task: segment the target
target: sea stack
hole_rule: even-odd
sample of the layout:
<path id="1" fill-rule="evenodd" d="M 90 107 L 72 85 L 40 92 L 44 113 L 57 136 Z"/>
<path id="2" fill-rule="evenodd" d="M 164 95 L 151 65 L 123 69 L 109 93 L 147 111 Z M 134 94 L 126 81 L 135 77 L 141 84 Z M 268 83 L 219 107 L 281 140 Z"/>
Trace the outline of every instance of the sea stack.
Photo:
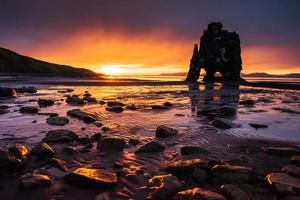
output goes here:
<path id="1" fill-rule="evenodd" d="M 219 80 L 224 81 L 237 81 L 241 80 L 240 75 L 242 68 L 242 64 L 240 42 L 239 35 L 235 32 L 230 32 L 223 29 L 223 25 L 219 22 L 213 22 L 208 24 L 208 28 L 204 32 L 200 40 L 200 49 L 198 49 L 198 45 L 195 45 L 192 58 L 190 63 L 190 67 L 186 81 L 196 82 L 198 80 L 200 73 L 202 67 L 205 70 L 206 74 L 203 81 L 215 81 Z M 215 75 L 218 72 L 223 76 L 219 78 L 216 78 Z"/>

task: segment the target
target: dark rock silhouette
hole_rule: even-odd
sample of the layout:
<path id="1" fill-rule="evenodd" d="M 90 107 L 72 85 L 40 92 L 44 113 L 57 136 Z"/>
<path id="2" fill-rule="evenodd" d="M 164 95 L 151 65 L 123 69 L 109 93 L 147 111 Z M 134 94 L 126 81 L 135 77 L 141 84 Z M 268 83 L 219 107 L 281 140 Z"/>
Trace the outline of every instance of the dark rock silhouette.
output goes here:
<path id="1" fill-rule="evenodd" d="M 223 25 L 218 22 L 213 22 L 208 25 L 208 28 L 204 32 L 201 38 L 200 43 L 200 48 L 198 51 L 198 47 L 199 46 L 195 45 L 193 54 L 190 65 L 190 69 L 186 80 L 194 82 L 198 80 L 200 73 L 202 67 L 206 72 L 204 79 L 205 81 L 226 80 L 232 81 L 236 81 L 240 80 L 240 72 L 242 69 L 242 64 L 240 42 L 239 35 L 235 32 L 229 32 L 223 29 Z M 215 75 L 218 71 L 222 76 L 221 78 L 216 78 Z"/>

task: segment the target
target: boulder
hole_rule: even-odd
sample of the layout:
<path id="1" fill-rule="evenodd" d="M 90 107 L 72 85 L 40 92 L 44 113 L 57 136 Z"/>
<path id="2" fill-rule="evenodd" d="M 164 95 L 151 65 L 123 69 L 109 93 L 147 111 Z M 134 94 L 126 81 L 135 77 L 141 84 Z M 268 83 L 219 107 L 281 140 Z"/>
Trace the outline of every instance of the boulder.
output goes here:
<path id="1" fill-rule="evenodd" d="M 24 190 L 28 190 L 40 187 L 50 186 L 51 185 L 51 181 L 50 176 L 43 174 L 34 173 L 32 174 L 28 173 L 20 177 L 18 185 L 19 189 Z"/>
<path id="2" fill-rule="evenodd" d="M 13 172 L 22 168 L 23 164 L 20 159 L 17 159 L 12 153 L 7 150 L 0 149 L 0 174 L 2 174 L 6 172 Z"/>
<path id="3" fill-rule="evenodd" d="M 161 143 L 157 141 L 151 141 L 147 143 L 138 148 L 135 152 L 135 154 L 145 153 L 149 153 L 160 152 L 164 151 L 166 147 Z"/>
<path id="4" fill-rule="evenodd" d="M 16 157 L 16 158 L 21 160 L 24 161 L 28 159 L 29 159 L 30 154 L 29 151 L 26 146 L 21 144 L 17 144 L 17 145 L 12 146 L 7 149 Z"/>
<path id="5" fill-rule="evenodd" d="M 29 93 L 34 94 L 32 93 L 37 93 L 37 89 L 34 87 L 23 87 L 19 88 L 16 88 L 16 92 L 19 93 Z"/>
<path id="6" fill-rule="evenodd" d="M 167 126 L 161 125 L 159 126 L 158 126 L 155 133 L 157 138 L 164 138 L 177 135 L 178 134 L 178 130 L 175 129 Z"/>
<path id="7" fill-rule="evenodd" d="M 17 97 L 17 93 L 15 89 L 3 87 L 0 87 L 0 97 L 10 98 Z"/>
<path id="8" fill-rule="evenodd" d="M 221 191 L 228 199 L 233 200 L 250 200 L 250 198 L 247 193 L 243 190 L 237 185 L 227 184 L 223 185 L 220 187 Z"/>
<path id="9" fill-rule="evenodd" d="M 57 168 L 64 172 L 67 172 L 68 170 L 68 168 L 66 164 L 68 164 L 64 161 L 56 158 L 51 158 L 49 159 L 48 160 L 48 164 L 53 167 Z"/>
<path id="10" fill-rule="evenodd" d="M 131 110 L 136 110 L 137 108 L 135 104 L 130 104 L 126 106 L 126 109 Z"/>
<path id="11" fill-rule="evenodd" d="M 207 150 L 197 146 L 184 146 L 182 147 L 181 148 L 181 154 L 185 155 L 189 155 L 201 153 L 210 153 Z"/>
<path id="12" fill-rule="evenodd" d="M 83 100 L 88 102 L 91 103 L 97 103 L 97 99 L 93 97 L 89 96 L 85 96 L 84 98 L 83 96 Z"/>
<path id="13" fill-rule="evenodd" d="M 66 117 L 51 117 L 47 119 L 47 123 L 51 125 L 62 126 L 63 126 L 69 123 L 69 119 Z"/>
<path id="14" fill-rule="evenodd" d="M 34 114 L 38 113 L 38 108 L 34 106 L 23 106 L 25 107 L 21 107 L 19 110 L 20 113 L 30 114 Z"/>
<path id="15" fill-rule="evenodd" d="M 226 164 L 228 165 L 219 164 L 221 165 L 215 165 L 211 170 L 211 172 L 213 176 L 214 182 L 219 183 L 229 183 L 236 184 L 252 182 L 254 179 L 253 173 L 251 168 L 243 166 L 236 165 L 232 165 Z"/>
<path id="16" fill-rule="evenodd" d="M 276 190 L 276 192 L 283 196 L 294 195 L 300 195 L 300 179 L 296 178 L 284 173 L 269 173 L 265 178 L 266 181 L 268 185 L 269 185 Z"/>
<path id="17" fill-rule="evenodd" d="M 70 184 L 85 188 L 94 188 L 105 189 L 109 189 L 113 187 L 117 184 L 117 177 L 115 173 L 110 171 L 98 169 L 79 168 L 66 175 L 63 179 L 64 181 Z"/>
<path id="18" fill-rule="evenodd" d="M 271 154 L 277 156 L 288 156 L 299 155 L 300 153 L 300 151 L 298 149 L 291 147 L 267 147 L 263 148 L 264 152 L 268 154 Z"/>
<path id="19" fill-rule="evenodd" d="M 226 200 L 226 198 L 222 195 L 218 193 L 214 192 L 204 189 L 197 187 L 196 188 L 188 189 L 177 193 L 173 198 L 173 200 Z"/>
<path id="20" fill-rule="evenodd" d="M 114 150 L 119 151 L 124 149 L 126 142 L 124 139 L 112 137 L 107 138 L 103 139 L 102 140 L 98 142 L 97 147 L 99 149 Z"/>
<path id="21" fill-rule="evenodd" d="M 178 175 L 182 175 L 191 174 L 193 173 L 194 169 L 198 168 L 199 169 L 207 169 L 207 162 L 203 160 L 199 159 L 191 159 L 189 160 L 182 160 L 174 162 L 167 166 L 166 171 L 169 173 L 173 174 L 177 176 Z"/>
<path id="22" fill-rule="evenodd" d="M 168 174 L 164 175 L 154 176 L 153 178 L 149 179 L 149 184 L 148 182 L 147 188 L 151 191 L 150 193 L 151 199 L 171 199 L 171 197 L 181 190 L 184 189 L 184 184 L 176 177 L 170 174 Z"/>
<path id="23" fill-rule="evenodd" d="M 68 96 L 66 100 L 67 103 L 71 105 L 83 105 L 84 104 L 84 100 L 80 98 L 76 95 L 71 95 L 73 96 Z"/>
<path id="24" fill-rule="evenodd" d="M 31 150 L 31 154 L 36 155 L 42 158 L 47 157 L 51 157 L 55 156 L 55 151 L 46 143 L 43 142 L 39 144 L 32 148 L 34 149 Z"/>
<path id="25" fill-rule="evenodd" d="M 54 101 L 50 99 L 39 99 L 38 101 L 38 105 L 41 107 L 46 107 L 54 105 Z"/>
<path id="26" fill-rule="evenodd" d="M 95 122 L 96 120 L 96 116 L 93 114 L 87 111 L 85 111 L 78 109 L 75 109 L 68 111 L 67 114 L 68 115 L 72 117 L 76 118 L 83 121 L 88 124 L 91 123 Z"/>
<path id="27" fill-rule="evenodd" d="M 217 128 L 223 129 L 227 129 L 232 128 L 234 127 L 232 123 L 227 120 L 218 118 L 218 119 L 213 120 L 211 123 L 211 125 L 212 125 Z"/>
<path id="28" fill-rule="evenodd" d="M 292 164 L 289 164 L 285 166 L 282 168 L 282 171 L 287 173 L 291 175 L 292 176 L 300 178 L 300 167 L 296 166 Z"/>
<path id="29" fill-rule="evenodd" d="M 44 139 L 45 142 L 70 142 L 74 141 L 78 139 L 78 136 L 72 131 L 65 129 L 58 129 L 56 130 L 52 130 L 48 132 L 47 133 L 45 138 Z"/>

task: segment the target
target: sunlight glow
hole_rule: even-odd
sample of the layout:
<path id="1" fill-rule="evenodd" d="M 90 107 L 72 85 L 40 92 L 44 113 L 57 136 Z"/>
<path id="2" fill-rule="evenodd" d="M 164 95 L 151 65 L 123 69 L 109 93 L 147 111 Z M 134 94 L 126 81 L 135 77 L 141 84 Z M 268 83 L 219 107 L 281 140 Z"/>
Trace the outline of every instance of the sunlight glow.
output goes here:
<path id="1" fill-rule="evenodd" d="M 122 73 L 122 70 L 119 65 L 104 65 L 98 70 L 96 70 L 107 75 L 118 75 Z"/>

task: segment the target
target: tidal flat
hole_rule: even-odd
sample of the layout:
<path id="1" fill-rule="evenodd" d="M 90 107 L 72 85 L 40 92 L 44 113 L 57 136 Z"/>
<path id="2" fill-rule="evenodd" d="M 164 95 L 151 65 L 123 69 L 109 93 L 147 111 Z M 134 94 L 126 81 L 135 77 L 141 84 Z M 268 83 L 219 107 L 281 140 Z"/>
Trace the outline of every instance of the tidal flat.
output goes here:
<path id="1" fill-rule="evenodd" d="M 251 199 L 271 199 L 298 196 L 300 189 L 300 145 L 300 90 L 293 90 L 262 88 L 216 83 L 197 84 L 131 81 L 121 85 L 108 81 L 102 85 L 75 83 L 81 80 L 77 80 L 71 84 L 57 83 L 40 84 L 8 82 L 3 86 L 13 88 L 34 86 L 38 92 L 30 93 L 20 93 L 14 98 L 1 98 L 0 103 L 1 108 L 0 127 L 1 164 L 0 195 L 6 199 L 174 199 L 202 199 L 204 194 L 219 199 L 231 199 L 235 196 L 242 195 Z M 20 161 L 18 165 L 10 163 L 14 159 Z"/>

